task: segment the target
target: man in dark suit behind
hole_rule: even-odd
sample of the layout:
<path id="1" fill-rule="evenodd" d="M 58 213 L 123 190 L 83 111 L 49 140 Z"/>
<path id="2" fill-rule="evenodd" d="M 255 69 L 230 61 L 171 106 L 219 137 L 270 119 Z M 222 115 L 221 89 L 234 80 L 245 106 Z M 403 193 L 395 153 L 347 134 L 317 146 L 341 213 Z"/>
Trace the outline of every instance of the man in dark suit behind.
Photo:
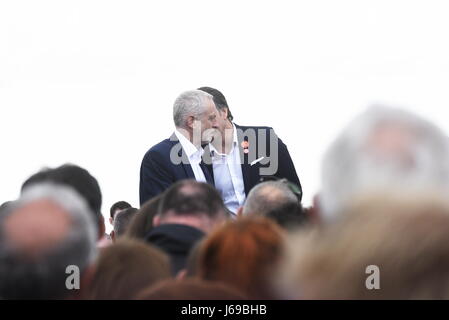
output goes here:
<path id="1" fill-rule="evenodd" d="M 207 144 L 213 137 L 217 128 L 218 112 L 213 101 L 213 97 L 204 91 L 196 90 L 187 91 L 178 96 L 174 104 L 173 111 L 174 122 L 176 129 L 170 138 L 166 139 L 152 147 L 145 155 L 142 161 L 140 171 L 140 204 L 143 205 L 146 201 L 163 192 L 174 183 L 180 180 L 187 179 L 194 179 L 200 182 L 205 182 L 213 184 L 213 177 L 202 162 L 203 150 L 202 145 Z"/>
<path id="2" fill-rule="evenodd" d="M 233 122 L 233 117 L 223 94 L 216 89 L 202 86 L 199 90 L 210 93 L 218 110 L 218 129 L 210 144 L 205 148 L 204 159 L 210 172 L 213 173 L 215 187 L 219 190 L 227 208 L 234 213 L 241 207 L 250 190 L 264 177 L 271 177 L 284 178 L 297 185 L 299 189 L 299 195 L 301 199 L 302 193 L 301 185 L 292 160 L 286 146 L 271 127 L 257 127 L 239 126 Z"/>

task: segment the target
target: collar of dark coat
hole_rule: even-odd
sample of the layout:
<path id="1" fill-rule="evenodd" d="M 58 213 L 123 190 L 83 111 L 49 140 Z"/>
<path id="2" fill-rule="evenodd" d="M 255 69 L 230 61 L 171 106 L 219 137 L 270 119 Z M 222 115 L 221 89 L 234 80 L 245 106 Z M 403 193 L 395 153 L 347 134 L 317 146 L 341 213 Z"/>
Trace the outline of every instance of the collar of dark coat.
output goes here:
<path id="1" fill-rule="evenodd" d="M 180 251 L 185 251 L 186 249 L 190 249 L 193 243 L 194 243 L 203 237 L 205 233 L 199 229 L 187 225 L 179 224 L 173 224 L 169 223 L 167 224 L 162 224 L 156 227 L 149 231 L 145 238 L 146 241 L 157 245 L 165 248 L 173 252 Z"/>

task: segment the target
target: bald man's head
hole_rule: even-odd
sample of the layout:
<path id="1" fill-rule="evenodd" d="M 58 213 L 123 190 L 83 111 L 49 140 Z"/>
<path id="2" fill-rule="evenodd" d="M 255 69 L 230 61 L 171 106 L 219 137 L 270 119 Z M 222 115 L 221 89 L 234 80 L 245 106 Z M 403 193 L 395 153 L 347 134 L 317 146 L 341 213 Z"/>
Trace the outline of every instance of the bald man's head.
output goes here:
<path id="1" fill-rule="evenodd" d="M 66 187 L 47 184 L 38 184 L 25 189 L 20 198 L 0 213 L 0 280 L 0 298 L 7 299 L 59 299 L 67 297 L 71 293 L 66 286 L 67 276 L 66 271 L 68 266 L 77 266 L 82 274 L 92 263 L 96 255 L 96 226 L 90 210 L 83 199 L 73 190 Z"/>
<path id="2" fill-rule="evenodd" d="M 4 230 L 5 240 L 25 256 L 33 257 L 44 253 L 50 251 L 62 241 L 69 232 L 71 225 L 71 221 L 70 214 L 57 204 L 47 199 L 40 199 L 25 205 L 17 210 L 6 218 L 4 224 Z"/>

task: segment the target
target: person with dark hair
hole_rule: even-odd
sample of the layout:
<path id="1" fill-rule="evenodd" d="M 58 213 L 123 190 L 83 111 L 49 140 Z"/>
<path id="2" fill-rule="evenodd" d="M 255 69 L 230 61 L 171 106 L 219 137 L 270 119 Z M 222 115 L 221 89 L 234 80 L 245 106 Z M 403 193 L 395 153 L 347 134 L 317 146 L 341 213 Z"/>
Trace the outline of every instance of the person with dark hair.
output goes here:
<path id="1" fill-rule="evenodd" d="M 147 234 L 146 239 L 148 242 L 160 248 L 168 254 L 171 258 L 173 274 L 177 274 L 181 269 L 185 268 L 187 258 L 191 249 L 197 241 L 219 224 L 229 217 L 228 213 L 218 192 L 211 185 L 204 183 L 200 183 L 193 180 L 183 180 L 176 183 L 165 192 L 159 207 L 159 212 L 153 219 L 154 226 L 151 231 Z"/>
<path id="2" fill-rule="evenodd" d="M 233 121 L 233 117 L 225 97 L 219 90 L 209 87 L 202 87 L 197 89 L 211 94 L 219 114 L 218 121 L 218 129 L 214 138 L 205 149 L 204 156 L 206 166 L 213 176 L 215 186 L 219 191 L 228 209 L 234 213 L 242 206 L 251 189 L 258 183 L 261 177 L 268 176 L 275 176 L 279 178 L 285 178 L 298 186 L 302 196 L 301 185 L 292 160 L 286 146 L 271 127 L 252 127 L 236 125 Z"/>
<path id="3" fill-rule="evenodd" d="M 120 237 L 124 235 L 132 219 L 136 214 L 139 210 L 135 208 L 128 208 L 118 212 L 115 216 L 114 223 L 114 229 L 111 235 L 112 240 L 115 241 Z"/>
<path id="4" fill-rule="evenodd" d="M 94 220 L 97 225 L 99 239 L 103 237 L 105 229 L 104 220 L 101 212 L 102 198 L 102 194 L 97 180 L 85 169 L 73 164 L 65 164 L 54 169 L 48 168 L 38 172 L 30 177 L 22 184 L 21 191 L 22 192 L 29 186 L 39 183 L 48 182 L 68 186 L 72 188 L 82 196 L 91 210 Z"/>
<path id="5" fill-rule="evenodd" d="M 175 101 L 173 108 L 173 117 L 175 130 L 171 137 L 157 144 L 147 151 L 142 161 L 140 171 L 140 184 L 139 189 L 140 201 L 140 205 L 164 191 L 177 181 L 185 179 L 194 179 L 200 182 L 205 182 L 213 184 L 213 178 L 210 172 L 203 163 L 202 158 L 204 150 L 202 145 L 207 144 L 213 137 L 216 130 L 218 113 L 213 101 L 212 96 L 203 91 L 197 90 L 192 90 L 181 93 Z"/>
<path id="6" fill-rule="evenodd" d="M 128 202 L 124 201 L 118 201 L 111 206 L 110 211 L 110 216 L 109 221 L 111 225 L 114 225 L 114 218 L 117 213 L 125 209 L 132 208 L 132 207 Z"/>
<path id="7" fill-rule="evenodd" d="M 231 123 L 233 120 L 233 116 L 229 107 L 226 99 L 224 95 L 218 90 L 214 88 L 210 87 L 201 87 L 197 89 L 208 93 L 212 95 L 216 107 L 220 112 L 224 112 L 226 113 L 226 117 Z"/>

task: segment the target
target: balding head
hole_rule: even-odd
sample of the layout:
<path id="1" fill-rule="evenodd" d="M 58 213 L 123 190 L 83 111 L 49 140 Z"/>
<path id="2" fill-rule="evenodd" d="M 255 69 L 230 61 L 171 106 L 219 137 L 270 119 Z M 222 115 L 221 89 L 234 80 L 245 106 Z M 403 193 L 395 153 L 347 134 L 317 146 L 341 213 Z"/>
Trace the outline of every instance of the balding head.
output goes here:
<path id="1" fill-rule="evenodd" d="M 71 293 L 66 287 L 66 268 L 71 265 L 77 266 L 82 273 L 93 261 L 96 255 L 96 229 L 92 215 L 84 200 L 73 190 L 66 187 L 47 184 L 38 184 L 24 189 L 21 197 L 0 214 L 0 279 L 0 297 L 6 299 L 49 299 L 64 298 Z"/>
<path id="2" fill-rule="evenodd" d="M 24 255 L 29 257 L 38 256 L 53 249 L 57 244 L 61 242 L 69 231 L 70 226 L 72 222 L 68 213 L 59 205 L 48 199 L 41 199 L 29 203 L 18 209 L 12 214 L 7 217 L 4 222 L 4 231 L 5 239 Z"/>
<path id="3" fill-rule="evenodd" d="M 294 193 L 290 190 L 286 184 L 280 181 L 267 181 L 257 185 L 250 191 L 243 207 L 243 214 L 255 214 L 262 215 L 287 203 L 297 203 L 298 200 Z"/>
<path id="4" fill-rule="evenodd" d="M 198 182 L 194 180 L 183 180 L 176 183 L 165 192 L 160 205 L 160 212 L 155 218 L 155 224 L 176 223 L 187 224 L 198 228 L 207 233 L 218 223 L 221 223 L 224 219 L 229 217 L 228 212 L 217 190 L 208 184 Z"/>
<path id="5" fill-rule="evenodd" d="M 255 186 L 249 193 L 242 210 L 244 215 L 255 215 L 267 217 L 274 220 L 280 225 L 285 228 L 296 227 L 301 224 L 306 219 L 302 211 L 302 207 L 296 194 L 290 189 L 286 180 L 281 180 L 279 181 L 269 181 L 261 183 Z"/>

